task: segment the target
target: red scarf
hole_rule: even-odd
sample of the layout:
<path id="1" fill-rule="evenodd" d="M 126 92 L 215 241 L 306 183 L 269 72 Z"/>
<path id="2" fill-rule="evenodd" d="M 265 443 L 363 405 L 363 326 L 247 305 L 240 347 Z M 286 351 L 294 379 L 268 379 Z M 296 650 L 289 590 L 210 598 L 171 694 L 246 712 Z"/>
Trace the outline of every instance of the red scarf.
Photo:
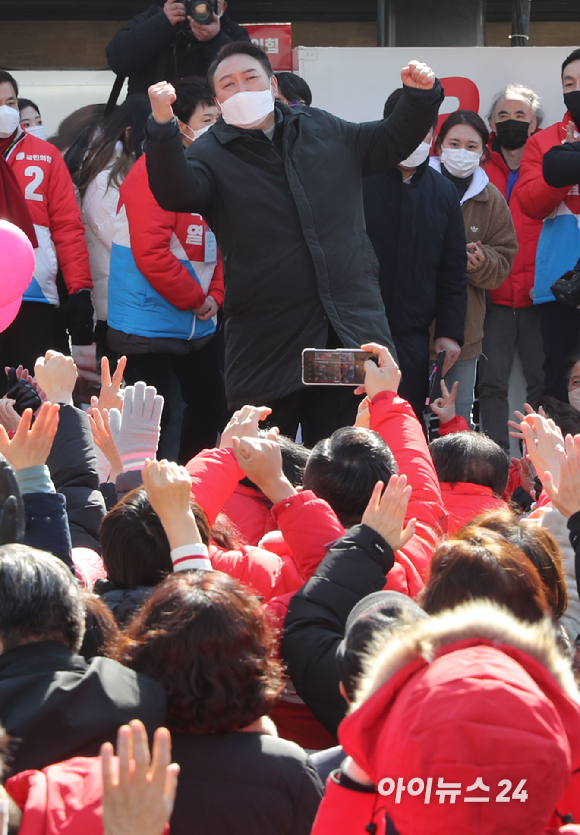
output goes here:
<path id="1" fill-rule="evenodd" d="M 7 220 L 20 228 L 28 237 L 34 248 L 39 247 L 34 227 L 26 202 L 16 178 L 4 156 L 5 152 L 12 146 L 19 128 L 8 138 L 0 138 L 0 218 Z"/>

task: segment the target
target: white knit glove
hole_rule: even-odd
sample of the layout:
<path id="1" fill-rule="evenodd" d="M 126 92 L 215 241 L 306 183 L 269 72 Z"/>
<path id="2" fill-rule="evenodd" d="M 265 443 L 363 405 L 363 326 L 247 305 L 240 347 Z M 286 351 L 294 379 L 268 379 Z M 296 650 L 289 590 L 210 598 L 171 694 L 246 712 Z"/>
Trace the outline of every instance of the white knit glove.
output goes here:
<path id="1" fill-rule="evenodd" d="M 122 414 L 116 409 L 110 410 L 110 424 L 111 432 L 122 462 L 124 471 L 142 470 L 146 458 L 155 459 L 160 433 L 160 423 L 164 400 L 162 396 L 157 394 L 155 388 L 140 381 L 134 385 L 125 388 Z"/>

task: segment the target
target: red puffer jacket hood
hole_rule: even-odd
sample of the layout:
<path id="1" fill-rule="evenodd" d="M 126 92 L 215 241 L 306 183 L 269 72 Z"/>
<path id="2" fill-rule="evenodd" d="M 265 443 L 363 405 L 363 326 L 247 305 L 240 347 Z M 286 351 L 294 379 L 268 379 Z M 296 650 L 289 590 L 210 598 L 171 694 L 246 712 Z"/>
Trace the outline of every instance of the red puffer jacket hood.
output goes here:
<path id="1" fill-rule="evenodd" d="M 443 500 L 448 515 L 446 532 L 451 536 L 464 525 L 470 522 L 483 513 L 488 511 L 505 509 L 507 505 L 505 501 L 494 494 L 491 488 L 471 483 L 458 482 L 453 484 L 442 482 L 440 486 Z"/>
<path id="2" fill-rule="evenodd" d="M 518 250 L 509 275 L 499 288 L 489 291 L 490 300 L 495 304 L 507 305 L 513 308 L 527 307 L 533 305 L 533 292 L 537 244 L 542 227 L 542 221 L 530 217 L 524 214 L 519 201 L 519 177 L 511 192 L 509 205 L 518 241 Z M 495 137 L 492 133 L 489 146 L 490 160 L 483 166 L 491 181 L 507 200 L 507 186 L 510 170 L 500 152 L 493 149 Z"/>
<path id="3" fill-rule="evenodd" d="M 550 621 L 532 625 L 524 624 L 492 603 L 469 603 L 425 621 L 389 638 L 369 664 L 351 712 L 339 727 L 339 738 L 346 751 L 384 793 L 401 779 L 405 788 L 397 803 L 396 788 L 387 796 L 378 795 L 374 817 L 380 832 L 385 809 L 400 835 L 460 833 L 464 835 L 541 835 L 570 782 L 572 771 L 580 766 L 580 697 L 568 662 L 559 654 Z M 460 789 L 453 803 L 437 794 L 441 780 Z M 432 782 L 428 809 L 426 795 L 429 777 Z M 489 802 L 473 802 L 474 797 L 485 797 Z M 419 780 L 426 788 L 418 794 Z"/>

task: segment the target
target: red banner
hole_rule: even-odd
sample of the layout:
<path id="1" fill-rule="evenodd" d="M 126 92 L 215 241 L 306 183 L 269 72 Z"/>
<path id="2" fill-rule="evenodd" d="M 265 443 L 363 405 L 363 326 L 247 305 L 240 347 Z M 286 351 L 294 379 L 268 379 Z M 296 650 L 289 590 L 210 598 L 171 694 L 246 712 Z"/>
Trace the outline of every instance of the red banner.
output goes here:
<path id="1" fill-rule="evenodd" d="M 270 24 L 244 24 L 250 36 L 252 42 L 264 48 L 274 70 L 292 70 L 292 28 L 290 23 L 272 23 Z"/>

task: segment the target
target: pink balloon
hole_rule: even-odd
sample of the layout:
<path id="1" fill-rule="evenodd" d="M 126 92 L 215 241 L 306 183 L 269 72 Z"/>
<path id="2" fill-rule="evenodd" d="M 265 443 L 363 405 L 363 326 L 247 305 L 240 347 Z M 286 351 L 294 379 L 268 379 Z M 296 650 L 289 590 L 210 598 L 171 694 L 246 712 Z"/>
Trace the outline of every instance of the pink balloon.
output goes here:
<path id="1" fill-rule="evenodd" d="M 0 308 L 4 308 L 20 298 L 32 280 L 35 266 L 35 258 L 33 246 L 24 232 L 17 226 L 5 220 L 0 220 Z"/>
<path id="2" fill-rule="evenodd" d="M 19 311 L 23 299 L 20 297 L 8 305 L 0 308 L 0 333 L 4 331 L 15 319 Z"/>

